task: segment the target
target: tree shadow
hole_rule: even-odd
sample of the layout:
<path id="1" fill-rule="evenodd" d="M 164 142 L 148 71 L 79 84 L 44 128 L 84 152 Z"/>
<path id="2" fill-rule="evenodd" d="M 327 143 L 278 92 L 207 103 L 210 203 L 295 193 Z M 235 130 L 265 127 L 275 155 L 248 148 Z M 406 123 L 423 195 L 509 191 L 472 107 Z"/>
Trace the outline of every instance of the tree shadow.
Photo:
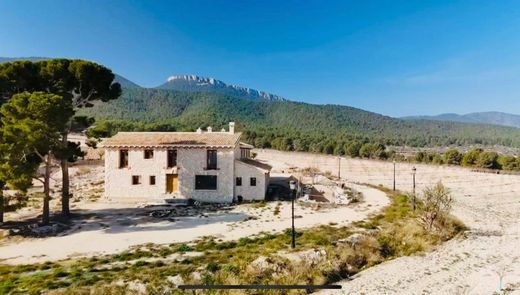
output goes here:
<path id="1" fill-rule="evenodd" d="M 228 223 L 243 221 L 250 217 L 248 214 L 236 212 L 230 212 L 230 207 L 215 208 L 213 207 L 197 207 L 191 206 L 183 208 L 179 206 L 162 205 L 142 208 L 129 207 L 125 208 L 81 209 L 74 210 L 72 215 L 68 218 L 58 214 L 51 215 L 51 225 L 57 225 L 57 231 L 42 235 L 36 234 L 31 230 L 37 227 L 40 221 L 40 216 L 20 221 L 9 221 L 0 226 L 0 229 L 6 229 L 11 231 L 11 235 L 15 235 L 25 237 L 43 238 L 53 236 L 65 236 L 87 231 L 102 231 L 108 234 L 115 234 L 129 232 L 166 231 L 195 228 L 205 225 L 224 222 Z M 166 213 L 172 211 L 168 214 L 154 214 L 154 212 L 159 212 Z M 208 231 L 208 235 L 213 234 Z"/>

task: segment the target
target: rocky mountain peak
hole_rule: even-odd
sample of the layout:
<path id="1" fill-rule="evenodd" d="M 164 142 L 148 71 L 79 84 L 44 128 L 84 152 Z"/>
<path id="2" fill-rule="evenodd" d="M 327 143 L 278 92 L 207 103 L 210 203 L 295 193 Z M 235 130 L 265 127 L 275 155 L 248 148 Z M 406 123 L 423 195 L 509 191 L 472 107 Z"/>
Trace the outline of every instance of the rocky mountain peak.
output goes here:
<path id="1" fill-rule="evenodd" d="M 162 89 L 169 89 L 185 91 L 200 92 L 214 91 L 229 95 L 236 96 L 243 98 L 254 99 L 260 99 L 276 101 L 285 101 L 286 99 L 280 96 L 246 87 L 229 84 L 211 77 L 204 77 L 196 75 L 173 75 L 168 78 L 166 83 L 158 87 Z"/>

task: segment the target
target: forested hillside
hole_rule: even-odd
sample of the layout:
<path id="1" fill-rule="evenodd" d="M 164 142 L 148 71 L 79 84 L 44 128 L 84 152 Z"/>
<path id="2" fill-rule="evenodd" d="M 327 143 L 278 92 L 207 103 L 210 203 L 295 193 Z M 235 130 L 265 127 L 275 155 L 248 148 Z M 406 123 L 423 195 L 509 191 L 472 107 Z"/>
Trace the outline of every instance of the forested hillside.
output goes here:
<path id="1" fill-rule="evenodd" d="M 500 112 L 478 112 L 476 113 L 471 113 L 462 115 L 451 113 L 446 114 L 442 114 L 435 116 L 419 116 L 403 117 L 403 119 L 422 119 L 444 121 L 451 121 L 471 123 L 491 124 L 498 125 L 514 127 L 520 128 L 520 115 L 506 113 Z"/>
<path id="2" fill-rule="evenodd" d="M 422 120 L 401 120 L 345 106 L 333 105 L 316 105 L 287 101 L 273 101 L 244 99 L 208 92 L 181 92 L 172 90 L 135 88 L 124 90 L 122 97 L 108 103 L 100 104 L 83 112 L 98 119 L 97 128 L 91 132 L 113 133 L 119 130 L 194 130 L 198 127 L 212 126 L 216 130 L 226 126 L 229 121 L 236 121 L 240 130 L 244 132 L 246 140 L 260 147 L 271 147 L 283 150 L 295 150 L 331 153 L 345 153 L 349 146 L 370 142 L 375 144 L 420 146 L 467 145 L 473 144 L 515 146 L 520 144 L 520 129 L 488 125 Z"/>

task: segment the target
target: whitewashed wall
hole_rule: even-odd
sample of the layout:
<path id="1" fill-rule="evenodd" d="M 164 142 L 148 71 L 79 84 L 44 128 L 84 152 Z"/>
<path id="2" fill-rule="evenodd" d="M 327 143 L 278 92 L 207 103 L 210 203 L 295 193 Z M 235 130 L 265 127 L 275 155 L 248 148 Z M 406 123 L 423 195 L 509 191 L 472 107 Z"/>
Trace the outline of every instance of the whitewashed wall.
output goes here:
<path id="1" fill-rule="evenodd" d="M 236 159 L 240 159 L 241 155 L 241 150 L 239 145 L 237 145 L 234 149 L 234 158 Z"/>
<path id="2" fill-rule="evenodd" d="M 258 168 L 237 160 L 235 163 L 235 177 L 242 177 L 242 186 L 236 186 L 235 182 L 235 197 L 242 196 L 244 200 L 264 200 L 265 198 L 266 188 L 268 184 L 268 177 L 266 173 Z M 256 186 L 250 186 L 250 178 L 255 176 L 256 180 Z"/>

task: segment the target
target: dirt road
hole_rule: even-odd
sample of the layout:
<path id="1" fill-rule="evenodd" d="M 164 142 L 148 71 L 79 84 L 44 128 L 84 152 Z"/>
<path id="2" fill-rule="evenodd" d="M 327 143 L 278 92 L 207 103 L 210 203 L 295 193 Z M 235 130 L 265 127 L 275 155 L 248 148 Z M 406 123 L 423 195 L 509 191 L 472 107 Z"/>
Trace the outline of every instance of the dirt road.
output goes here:
<path id="1" fill-rule="evenodd" d="M 360 273 L 351 280 L 340 282 L 343 287 L 343 291 L 323 292 L 323 294 L 494 294 L 520 294 L 520 176 L 480 173 L 457 167 L 416 165 L 417 193 L 425 187 L 440 180 L 453 191 L 456 201 L 453 213 L 464 222 L 470 229 L 464 238 L 455 239 L 443 245 L 433 252 L 422 256 L 404 257 L 371 268 Z M 341 163 L 341 177 L 351 181 L 385 186 L 391 188 L 393 184 L 393 164 L 389 162 L 347 159 L 339 159 L 335 157 L 302 153 L 288 153 L 266 150 L 257 151 L 259 160 L 267 160 L 277 170 L 285 170 L 292 166 L 304 167 L 314 167 L 337 174 Z M 412 165 L 396 163 L 396 186 L 398 190 L 412 191 Z"/>
<path id="2" fill-rule="evenodd" d="M 240 238 L 258 234 L 262 232 L 279 233 L 291 226 L 291 217 L 290 202 L 269 202 L 262 207 L 246 204 L 237 206 L 231 211 L 211 213 L 202 216 L 176 217 L 174 222 L 149 217 L 147 209 L 123 204 L 106 203 L 98 201 L 79 204 L 80 210 L 74 210 L 75 214 L 85 217 L 75 219 L 72 229 L 55 237 L 17 239 L 0 243 L 0 263 L 10 264 L 37 263 L 79 257 L 118 253 L 131 247 L 148 243 L 165 244 L 177 242 L 189 242 L 210 235 L 223 240 L 236 240 Z M 380 210 L 389 203 L 388 197 L 382 191 L 364 186 L 354 185 L 355 189 L 363 194 L 364 201 L 354 205 L 317 209 L 297 203 L 295 211 L 301 217 L 296 220 L 297 228 L 307 228 L 332 223 L 343 225 L 364 219 L 369 215 Z"/>

